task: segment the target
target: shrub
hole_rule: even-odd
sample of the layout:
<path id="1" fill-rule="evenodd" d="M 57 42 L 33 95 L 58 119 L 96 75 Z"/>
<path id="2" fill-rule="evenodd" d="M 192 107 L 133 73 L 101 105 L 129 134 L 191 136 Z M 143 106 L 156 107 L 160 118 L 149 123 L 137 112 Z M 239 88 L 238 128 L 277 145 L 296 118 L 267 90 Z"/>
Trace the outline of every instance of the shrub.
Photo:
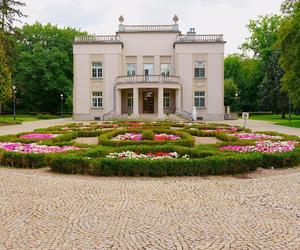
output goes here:
<path id="1" fill-rule="evenodd" d="M 57 119 L 58 117 L 54 115 L 48 114 L 40 114 L 36 115 L 37 119 L 45 119 L 43 120 L 50 119 Z"/>
<path id="2" fill-rule="evenodd" d="M 143 140 L 154 140 L 155 133 L 151 130 L 145 130 L 143 131 L 142 132 L 142 136 Z"/>
<path id="3" fill-rule="evenodd" d="M 69 174 L 90 174 L 90 160 L 89 158 L 71 155 L 52 155 L 48 157 L 48 165 L 50 166 L 51 170 L 55 172 L 59 172 Z"/>

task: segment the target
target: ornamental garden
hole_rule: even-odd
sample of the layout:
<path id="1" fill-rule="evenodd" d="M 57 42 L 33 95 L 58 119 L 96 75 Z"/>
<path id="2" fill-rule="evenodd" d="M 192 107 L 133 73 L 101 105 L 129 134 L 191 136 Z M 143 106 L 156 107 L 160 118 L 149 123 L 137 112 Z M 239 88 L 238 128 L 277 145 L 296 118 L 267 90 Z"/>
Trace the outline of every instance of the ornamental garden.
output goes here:
<path id="1" fill-rule="evenodd" d="M 143 122 L 113 121 L 112 122 L 94 123 L 87 124 L 75 123 L 62 126 L 56 126 L 45 129 L 38 129 L 33 132 L 14 135 L 0 136 L 0 165 L 23 168 L 37 168 L 49 166 L 52 171 L 71 174 L 86 174 L 104 176 L 185 176 L 238 174 L 256 170 L 258 168 L 273 168 L 292 167 L 298 165 L 300 161 L 300 152 L 299 137 L 271 132 L 255 132 L 239 127 L 231 127 L 226 125 L 182 122 Z"/>

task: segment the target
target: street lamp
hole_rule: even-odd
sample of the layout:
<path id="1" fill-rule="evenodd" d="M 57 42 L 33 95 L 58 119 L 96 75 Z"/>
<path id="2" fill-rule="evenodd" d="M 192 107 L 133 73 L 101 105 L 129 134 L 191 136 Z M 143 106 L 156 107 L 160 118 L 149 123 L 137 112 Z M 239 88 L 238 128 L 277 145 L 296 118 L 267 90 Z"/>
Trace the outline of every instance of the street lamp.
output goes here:
<path id="1" fill-rule="evenodd" d="M 236 112 L 238 112 L 238 93 L 235 93 L 236 105 Z"/>
<path id="2" fill-rule="evenodd" d="M 12 86 L 13 90 L 13 112 L 14 120 L 16 120 L 16 86 L 14 85 Z"/>
<path id="3" fill-rule="evenodd" d="M 63 98 L 64 98 L 63 94 L 60 95 L 61 101 L 61 116 L 63 119 Z"/>

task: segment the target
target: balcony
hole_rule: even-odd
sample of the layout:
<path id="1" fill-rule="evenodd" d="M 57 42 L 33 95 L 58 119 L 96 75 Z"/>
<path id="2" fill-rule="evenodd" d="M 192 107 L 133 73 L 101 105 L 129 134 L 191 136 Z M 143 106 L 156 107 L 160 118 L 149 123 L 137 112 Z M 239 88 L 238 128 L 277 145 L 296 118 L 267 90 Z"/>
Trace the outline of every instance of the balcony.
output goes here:
<path id="1" fill-rule="evenodd" d="M 132 76 L 121 76 L 117 77 L 116 82 L 118 84 L 130 84 L 147 83 L 151 83 L 158 84 L 156 83 L 175 84 L 180 84 L 180 77 L 178 76 L 172 76 L 154 75 L 136 75 Z"/>
<path id="2" fill-rule="evenodd" d="M 189 34 L 187 35 L 181 35 L 177 36 L 175 44 L 176 43 L 224 43 L 222 34 L 211 34 L 203 35 Z"/>
<path id="3" fill-rule="evenodd" d="M 81 44 L 98 43 L 105 43 L 112 44 L 110 43 L 122 44 L 121 40 L 120 40 L 119 36 L 115 35 L 88 35 L 86 36 L 79 36 L 75 37 L 74 42 L 76 44 Z"/>

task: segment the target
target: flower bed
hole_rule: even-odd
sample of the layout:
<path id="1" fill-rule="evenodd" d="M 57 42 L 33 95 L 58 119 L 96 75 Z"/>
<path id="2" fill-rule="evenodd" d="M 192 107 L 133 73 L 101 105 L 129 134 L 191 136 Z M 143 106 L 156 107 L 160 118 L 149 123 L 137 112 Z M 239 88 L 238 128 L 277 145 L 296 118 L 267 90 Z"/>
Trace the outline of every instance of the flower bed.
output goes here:
<path id="1" fill-rule="evenodd" d="M 113 141 L 139 141 L 143 140 L 143 138 L 142 133 L 127 133 L 123 134 L 120 134 L 110 139 Z M 155 140 L 153 141 L 158 141 L 175 140 L 179 140 L 180 138 L 181 137 L 176 135 L 170 134 L 163 133 L 159 134 L 155 134 L 153 139 Z"/>
<path id="2" fill-rule="evenodd" d="M 31 134 L 26 134 L 19 136 L 19 138 L 24 139 L 33 139 L 44 140 L 51 139 L 55 137 L 59 136 L 59 134 L 50 134 L 34 133 L 29 133 Z"/>
<path id="3" fill-rule="evenodd" d="M 114 152 L 107 155 L 106 158 L 126 159 L 148 159 L 152 160 L 167 159 L 175 159 L 179 158 L 179 154 L 176 152 L 158 152 L 154 153 L 150 152 L 146 154 L 139 154 L 132 151 L 126 151 L 122 152 Z M 185 155 L 181 158 L 187 159 L 189 158 L 188 155 Z"/>
<path id="4" fill-rule="evenodd" d="M 236 145 L 232 145 L 224 146 L 220 148 L 221 151 L 228 150 L 240 152 L 256 152 L 267 153 L 284 152 L 288 152 L 294 150 L 297 143 L 298 142 L 292 141 L 278 141 L 280 142 L 266 141 L 261 140 L 257 142 L 256 141 L 256 145 L 244 146 Z"/>
<path id="5" fill-rule="evenodd" d="M 55 146 L 39 145 L 35 143 L 23 143 L 15 142 L 17 143 L 7 142 L 0 142 L 0 149 L 11 152 L 26 153 L 59 153 L 72 150 L 79 150 L 79 148 L 78 147 L 70 146 L 61 146 L 63 147 Z"/>
<path id="6" fill-rule="evenodd" d="M 234 133 L 238 131 L 238 128 L 236 127 L 231 127 L 227 128 L 219 127 L 220 128 L 212 129 L 202 129 L 203 131 L 208 133 L 212 132 L 221 133 Z"/>
<path id="7" fill-rule="evenodd" d="M 265 134 L 255 133 L 237 133 L 235 134 L 231 134 L 231 135 L 243 140 L 257 140 L 266 139 L 279 140 L 283 138 L 280 136 L 269 135 Z"/>

